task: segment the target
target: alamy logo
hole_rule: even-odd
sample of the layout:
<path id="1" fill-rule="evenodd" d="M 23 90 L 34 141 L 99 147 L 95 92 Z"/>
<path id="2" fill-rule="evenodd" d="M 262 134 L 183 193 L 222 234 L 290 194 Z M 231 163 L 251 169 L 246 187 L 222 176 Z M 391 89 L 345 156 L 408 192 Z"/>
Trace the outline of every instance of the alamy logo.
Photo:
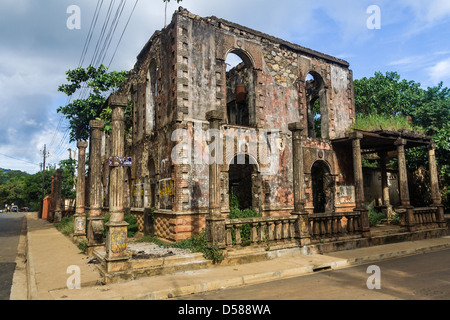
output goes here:
<path id="1" fill-rule="evenodd" d="M 76 5 L 72 5 L 67 8 L 67 14 L 70 14 L 66 22 L 66 25 L 69 30 L 80 29 L 81 29 L 81 10 L 79 6 Z"/>
<path id="2" fill-rule="evenodd" d="M 375 265 L 370 265 L 367 270 L 367 274 L 372 274 L 368 279 L 366 283 L 368 289 L 371 290 L 375 290 L 373 289 L 380 290 L 381 288 L 381 268 Z"/>
<path id="3" fill-rule="evenodd" d="M 372 30 L 375 29 L 381 29 L 381 10 L 379 6 L 375 5 L 372 5 L 367 8 L 367 14 L 371 14 L 367 20 L 366 24 L 367 28 Z"/>
<path id="4" fill-rule="evenodd" d="M 77 290 L 81 289 L 81 271 L 79 266 L 75 266 L 73 265 L 68 267 L 66 272 L 67 274 L 71 274 L 67 280 L 66 284 L 68 289 L 71 290 L 77 289 Z"/>

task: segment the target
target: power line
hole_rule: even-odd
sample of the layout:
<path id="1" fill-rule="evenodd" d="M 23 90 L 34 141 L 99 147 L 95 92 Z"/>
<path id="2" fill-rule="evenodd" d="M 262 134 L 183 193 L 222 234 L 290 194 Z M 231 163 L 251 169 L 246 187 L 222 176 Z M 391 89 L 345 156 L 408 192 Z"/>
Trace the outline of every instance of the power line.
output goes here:
<path id="1" fill-rule="evenodd" d="M 110 61 L 108 65 L 108 70 L 116 54 L 118 48 L 120 44 L 124 34 L 127 28 L 133 14 L 139 0 L 136 0 L 136 1 L 128 19 L 123 31 L 121 35 L 117 45 Z"/>
<path id="2" fill-rule="evenodd" d="M 86 39 L 84 47 L 80 58 L 79 67 L 81 67 L 84 61 L 86 54 L 87 54 L 89 45 L 92 38 L 93 32 L 97 23 L 99 14 L 102 6 L 103 4 L 103 0 L 97 2 L 97 4 L 91 23 L 87 38 Z"/>
<path id="3" fill-rule="evenodd" d="M 7 155 L 0 153 L 0 155 L 13 159 L 19 161 L 25 162 L 33 165 L 40 166 L 40 164 L 36 164 L 26 160 L 20 159 Z"/>
<path id="4" fill-rule="evenodd" d="M 109 5 L 105 17 L 93 54 L 90 65 L 96 68 L 102 64 L 107 54 L 110 47 L 126 5 L 126 0 L 121 0 L 116 9 L 115 6 L 116 0 L 112 0 Z M 79 62 L 79 67 L 81 67 L 85 60 L 97 25 L 103 4 L 103 0 L 99 0 L 92 18 L 88 34 L 85 41 Z M 107 67 L 108 69 L 114 59 L 125 32 L 138 3 L 138 0 L 136 1 L 119 39 L 113 54 Z M 54 156 L 57 157 L 61 155 L 65 150 L 64 145 L 66 142 L 70 129 L 71 128 L 67 128 L 57 146 L 55 149 Z M 82 86 L 78 94 L 78 99 L 82 100 L 87 98 L 92 90 L 93 89 L 86 86 Z M 63 123 L 63 116 L 61 115 L 50 144 L 50 147 L 53 147 L 56 141 L 56 135 Z M 66 105 L 70 103 L 72 96 L 68 97 Z"/>

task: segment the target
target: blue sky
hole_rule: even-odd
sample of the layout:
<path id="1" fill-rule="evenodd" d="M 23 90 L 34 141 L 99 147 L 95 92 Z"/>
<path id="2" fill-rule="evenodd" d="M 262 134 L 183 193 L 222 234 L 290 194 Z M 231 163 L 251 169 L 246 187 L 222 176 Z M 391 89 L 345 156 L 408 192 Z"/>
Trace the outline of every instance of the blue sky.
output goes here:
<path id="1" fill-rule="evenodd" d="M 243 1 L 185 0 L 179 4 L 173 0 L 167 5 L 168 21 L 179 5 L 200 16 L 217 16 L 309 48 L 341 58 L 349 62 L 355 79 L 372 76 L 376 72 L 396 71 L 405 79 L 421 83 L 422 87 L 435 86 L 441 81 L 450 88 L 450 0 L 384 0 L 380 1 L 350 0 L 249 0 Z M 64 129 L 66 122 L 59 123 L 61 116 L 56 113 L 56 109 L 67 101 L 67 97 L 57 91 L 58 86 L 65 82 L 65 70 L 77 68 L 96 7 L 97 0 L 0 0 L 0 122 L 0 168 L 18 169 L 31 173 L 39 172 L 42 159 L 41 151 L 46 143 L 50 153 L 49 162 L 53 164 L 69 156 L 68 148 L 75 149 L 75 144 L 69 142 Z M 162 0 L 139 0 L 110 68 L 114 70 L 130 70 L 134 65 L 138 53 L 154 32 L 163 28 L 165 7 Z M 104 61 L 106 65 L 110 60 L 136 0 L 125 0 L 121 18 Z M 111 0 L 103 0 L 102 10 L 86 56 L 84 67 L 91 61 L 100 28 Z M 66 10 L 71 4 L 80 7 L 81 29 L 68 29 L 66 23 L 70 15 Z M 366 10 L 373 5 L 380 7 L 381 29 L 369 29 L 366 21 L 373 15 Z M 117 9 L 121 0 L 115 0 L 112 7 Z"/>

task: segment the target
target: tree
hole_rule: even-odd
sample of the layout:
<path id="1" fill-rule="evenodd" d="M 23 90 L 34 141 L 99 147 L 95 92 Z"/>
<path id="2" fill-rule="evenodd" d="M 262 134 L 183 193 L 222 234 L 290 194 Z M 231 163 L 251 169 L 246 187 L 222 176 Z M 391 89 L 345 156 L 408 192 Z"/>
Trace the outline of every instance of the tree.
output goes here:
<path id="1" fill-rule="evenodd" d="M 105 102 L 108 96 L 119 88 L 128 75 L 128 71 L 115 71 L 107 72 L 107 68 L 103 65 L 97 68 L 90 66 L 86 68 L 78 68 L 74 70 L 68 70 L 66 73 L 69 84 L 60 85 L 57 91 L 65 93 L 69 97 L 80 91 L 81 91 L 80 97 L 86 90 L 90 90 L 89 97 L 82 99 L 77 99 L 67 105 L 58 108 L 57 112 L 64 114 L 69 121 L 70 135 L 70 141 L 87 141 L 89 137 L 89 121 L 99 119 L 106 121 L 105 129 L 108 130 L 111 121 L 110 116 L 111 112 L 104 107 Z"/>
<path id="2" fill-rule="evenodd" d="M 62 192 L 62 197 L 66 199 L 76 199 L 76 192 L 75 188 L 76 182 L 74 179 L 75 171 L 76 171 L 77 161 L 73 159 L 68 159 L 66 160 L 62 160 L 59 164 L 61 169 L 63 169 L 62 176 L 61 186 Z"/>
<path id="3" fill-rule="evenodd" d="M 407 117 L 412 120 L 412 125 L 420 126 L 426 135 L 431 136 L 437 145 L 436 154 L 444 205 L 448 211 L 450 207 L 450 89 L 444 87 L 442 82 L 435 87 L 421 88 L 420 84 L 413 81 L 402 80 L 399 74 L 395 72 L 388 72 L 384 75 L 380 72 L 376 72 L 372 78 L 364 78 L 354 81 L 355 105 L 357 117 L 375 114 L 388 116 L 397 115 Z M 427 151 L 423 148 L 407 149 L 407 162 L 409 171 L 414 171 L 422 166 L 428 168 Z"/>

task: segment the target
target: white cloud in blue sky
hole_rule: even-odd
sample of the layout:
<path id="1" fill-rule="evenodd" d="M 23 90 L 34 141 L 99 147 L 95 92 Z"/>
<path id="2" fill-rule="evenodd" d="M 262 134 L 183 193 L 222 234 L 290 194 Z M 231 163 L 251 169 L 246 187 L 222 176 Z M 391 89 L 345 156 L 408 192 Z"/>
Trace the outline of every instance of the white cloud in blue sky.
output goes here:
<path id="1" fill-rule="evenodd" d="M 347 60 L 354 73 L 354 78 L 370 77 L 377 71 L 397 71 L 403 78 L 421 83 L 423 87 L 434 86 L 443 81 L 445 86 L 450 87 L 450 0 L 379 0 L 375 1 L 357 0 L 249 0 L 241 1 L 184 0 L 180 5 L 201 16 L 217 16 L 309 48 Z M 57 87 L 65 81 L 64 71 L 77 67 L 97 2 L 92 0 L 0 0 L 0 28 L 1 32 L 0 51 L 0 168 L 18 169 L 33 173 L 39 171 L 40 153 L 45 143 L 49 146 L 51 155 L 50 162 L 55 163 L 68 156 L 67 148 L 75 148 L 66 140 L 62 140 L 64 131 L 56 130 L 60 116 L 56 113 L 56 109 L 66 102 L 66 97 L 57 91 Z M 154 31 L 161 29 L 164 23 L 164 4 L 162 0 L 140 0 L 110 69 L 120 70 L 131 69 L 134 65 L 137 55 Z M 78 5 L 81 10 L 81 30 L 69 30 L 66 26 L 67 15 L 66 10 L 69 5 Z M 366 27 L 368 17 L 367 8 L 375 4 L 381 8 L 381 30 L 371 30 Z M 109 61 L 135 0 L 127 0 L 123 15 L 105 62 Z M 168 5 L 168 21 L 179 5 L 173 0 Z M 95 33 L 85 61 L 89 62 L 97 39 Z M 105 13 L 110 0 L 105 0 L 103 7 Z M 98 29 L 104 18 L 104 13 L 99 19 Z M 3 155 L 25 160 L 17 161 Z"/>

